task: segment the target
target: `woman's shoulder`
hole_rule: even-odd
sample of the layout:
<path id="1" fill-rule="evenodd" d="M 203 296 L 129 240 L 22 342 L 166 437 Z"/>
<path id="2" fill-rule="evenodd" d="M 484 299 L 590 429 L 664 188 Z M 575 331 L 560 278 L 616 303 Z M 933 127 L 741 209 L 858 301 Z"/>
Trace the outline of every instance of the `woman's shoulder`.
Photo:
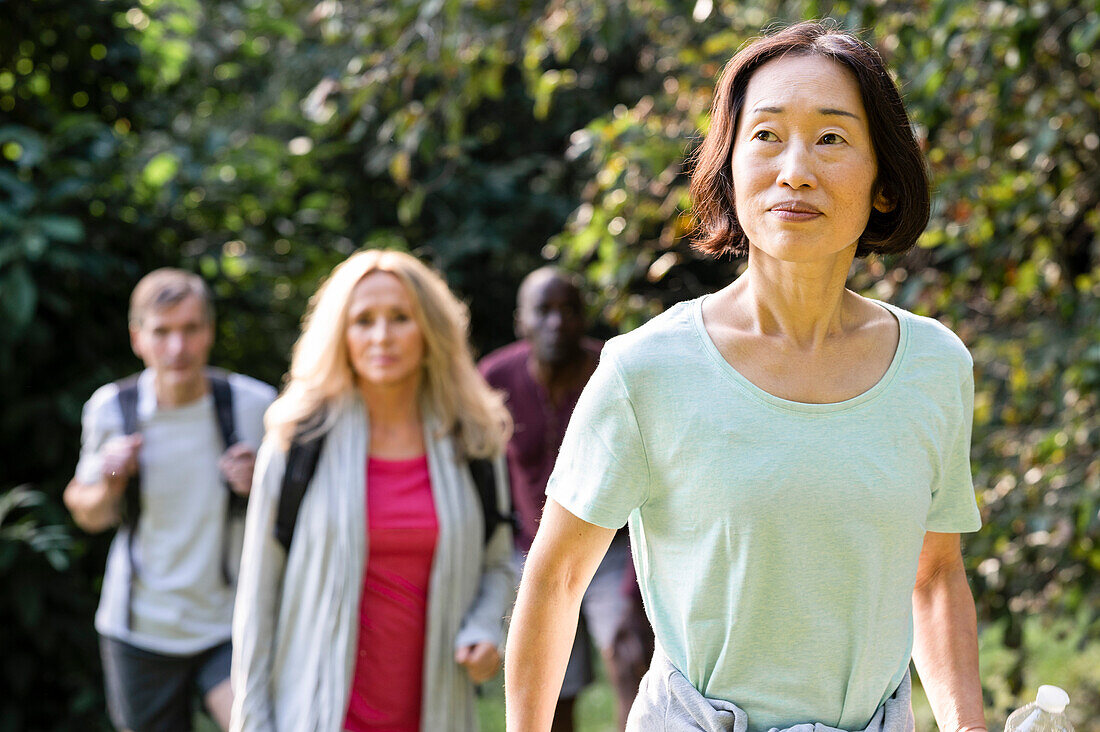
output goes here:
<path id="1" fill-rule="evenodd" d="M 681 358 L 685 349 L 695 345 L 692 339 L 697 339 L 695 321 L 700 299 L 681 301 L 633 330 L 608 340 L 603 349 L 602 358 L 610 358 L 623 368 L 629 369 Z"/>
<path id="2" fill-rule="evenodd" d="M 906 329 L 909 349 L 916 354 L 930 356 L 952 362 L 968 369 L 973 367 L 973 359 L 967 347 L 953 330 L 936 318 L 917 314 L 892 304 L 883 302 L 882 304 L 897 317 L 901 326 Z"/>

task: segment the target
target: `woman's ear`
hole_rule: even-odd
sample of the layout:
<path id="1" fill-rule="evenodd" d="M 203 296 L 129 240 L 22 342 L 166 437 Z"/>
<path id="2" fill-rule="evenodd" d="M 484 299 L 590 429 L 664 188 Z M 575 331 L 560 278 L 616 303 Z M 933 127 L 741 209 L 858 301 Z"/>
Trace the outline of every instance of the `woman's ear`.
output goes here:
<path id="1" fill-rule="evenodd" d="M 894 210 L 896 206 L 896 202 L 892 200 L 880 189 L 875 194 L 873 200 L 873 208 L 881 213 L 888 213 Z"/>

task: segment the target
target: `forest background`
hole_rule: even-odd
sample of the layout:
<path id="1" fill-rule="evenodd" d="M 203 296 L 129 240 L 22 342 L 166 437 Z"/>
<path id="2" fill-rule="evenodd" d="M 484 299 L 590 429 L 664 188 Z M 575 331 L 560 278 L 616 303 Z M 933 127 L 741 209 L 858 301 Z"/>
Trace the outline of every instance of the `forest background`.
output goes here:
<path id="1" fill-rule="evenodd" d="M 603 335 L 630 329 L 675 302 L 719 287 L 735 276 L 742 262 L 701 260 L 688 246 L 691 217 L 684 163 L 706 121 L 715 75 L 739 46 L 769 24 L 829 15 L 875 42 L 896 72 L 936 182 L 932 223 L 910 255 L 856 263 L 852 288 L 943 321 L 961 335 L 975 357 L 976 392 L 973 470 L 985 528 L 966 540 L 967 565 L 979 609 L 986 704 L 994 727 L 1043 682 L 1067 687 L 1079 731 L 1100 731 L 1100 224 L 1100 6 L 1097 0 L 992 1 L 920 0 L 722 2 L 718 0 L 322 0 L 6 0 L 0 4 L 0 436 L 5 448 L 0 474 L 0 731 L 106 728 L 92 620 L 108 537 L 88 537 L 73 527 L 59 501 L 78 451 L 81 405 L 96 387 L 139 368 L 127 344 L 126 296 L 142 273 L 165 264 L 199 271 L 213 286 L 219 311 L 214 363 L 279 384 L 307 298 L 333 264 L 360 247 L 400 247 L 432 261 L 473 308 L 473 338 L 481 354 L 511 339 L 514 290 L 522 274 L 549 260 L 580 270 L 591 284 L 590 314 Z"/>

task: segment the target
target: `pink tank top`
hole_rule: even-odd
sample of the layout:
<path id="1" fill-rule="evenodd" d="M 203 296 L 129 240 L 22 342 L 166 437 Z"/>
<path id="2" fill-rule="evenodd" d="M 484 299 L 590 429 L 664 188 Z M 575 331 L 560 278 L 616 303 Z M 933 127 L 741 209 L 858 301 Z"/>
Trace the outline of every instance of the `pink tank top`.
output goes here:
<path id="1" fill-rule="evenodd" d="M 438 529 L 426 456 L 404 460 L 367 459 L 368 559 L 361 599 L 357 658 L 344 728 L 353 731 L 419 732 L 420 722 L 428 585 Z"/>

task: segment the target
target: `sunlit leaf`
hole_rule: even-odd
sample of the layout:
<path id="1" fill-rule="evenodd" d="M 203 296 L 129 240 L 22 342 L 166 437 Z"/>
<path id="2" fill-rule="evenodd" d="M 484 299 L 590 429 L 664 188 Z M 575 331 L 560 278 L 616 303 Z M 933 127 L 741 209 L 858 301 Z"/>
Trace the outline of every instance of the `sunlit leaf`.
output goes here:
<path id="1" fill-rule="evenodd" d="M 179 168 L 179 159 L 171 153 L 164 152 L 157 155 L 150 160 L 142 172 L 142 179 L 148 186 L 158 189 L 175 177 Z"/>

